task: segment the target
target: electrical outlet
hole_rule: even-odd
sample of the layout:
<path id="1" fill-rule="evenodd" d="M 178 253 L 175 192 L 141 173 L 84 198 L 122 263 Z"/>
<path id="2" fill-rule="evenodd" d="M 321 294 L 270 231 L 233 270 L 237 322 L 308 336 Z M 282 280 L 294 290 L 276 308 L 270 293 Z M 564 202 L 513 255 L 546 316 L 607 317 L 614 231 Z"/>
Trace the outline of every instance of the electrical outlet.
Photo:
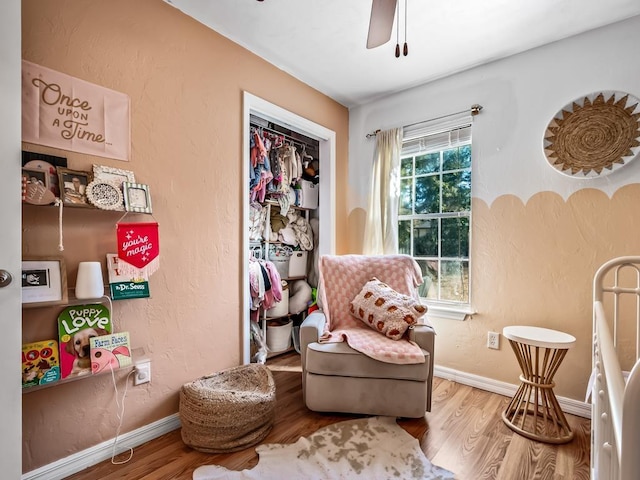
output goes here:
<path id="1" fill-rule="evenodd" d="M 487 343 L 487 347 L 491 349 L 499 349 L 499 342 L 500 334 L 496 332 L 492 332 L 490 331 L 488 332 Z"/>
<path id="2" fill-rule="evenodd" d="M 151 371 L 150 362 L 143 363 L 139 363 L 135 365 L 134 385 L 140 385 L 145 383 L 149 383 L 151 380 Z"/>

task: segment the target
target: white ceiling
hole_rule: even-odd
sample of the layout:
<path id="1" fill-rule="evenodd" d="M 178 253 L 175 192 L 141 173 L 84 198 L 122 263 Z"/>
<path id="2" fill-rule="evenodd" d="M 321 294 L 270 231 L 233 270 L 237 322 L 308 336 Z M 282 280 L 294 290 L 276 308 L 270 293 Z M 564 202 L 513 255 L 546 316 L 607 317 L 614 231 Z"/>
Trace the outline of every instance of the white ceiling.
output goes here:
<path id="1" fill-rule="evenodd" d="M 202 23 L 346 106 L 351 107 L 485 63 L 640 14 L 640 0 L 452 0 L 444 1 L 408 0 L 407 19 L 409 56 L 395 58 L 396 24 L 390 42 L 375 49 L 365 49 L 372 0 L 164 0 Z M 401 11 L 401 46 L 403 42 L 404 0 L 399 0 Z"/>

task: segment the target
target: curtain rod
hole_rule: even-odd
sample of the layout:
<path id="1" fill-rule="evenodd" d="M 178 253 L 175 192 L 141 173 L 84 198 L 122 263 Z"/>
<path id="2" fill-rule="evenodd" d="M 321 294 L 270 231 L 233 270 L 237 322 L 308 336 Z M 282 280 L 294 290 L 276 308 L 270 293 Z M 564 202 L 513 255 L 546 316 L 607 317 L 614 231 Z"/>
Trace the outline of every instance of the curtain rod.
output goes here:
<path id="1" fill-rule="evenodd" d="M 430 121 L 438 120 L 452 116 L 461 114 L 467 112 L 467 110 L 461 111 L 422 121 L 406 125 L 402 128 L 406 128 Z M 483 106 L 478 104 L 473 104 L 470 109 L 470 112 L 472 116 L 478 115 L 483 108 Z M 373 132 L 366 135 L 366 138 L 374 137 L 382 130 L 378 129 Z"/>

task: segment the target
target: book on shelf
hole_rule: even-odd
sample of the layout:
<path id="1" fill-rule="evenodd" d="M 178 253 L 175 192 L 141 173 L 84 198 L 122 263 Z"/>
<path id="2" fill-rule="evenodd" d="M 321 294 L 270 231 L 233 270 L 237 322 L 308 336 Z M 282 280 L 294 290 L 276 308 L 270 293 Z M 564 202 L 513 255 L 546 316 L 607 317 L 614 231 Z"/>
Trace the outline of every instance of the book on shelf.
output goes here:
<path id="1" fill-rule="evenodd" d="M 62 310 L 58 317 L 59 349 L 60 355 L 61 379 L 69 377 L 91 374 L 90 345 L 91 338 L 112 333 L 112 323 L 109 309 L 103 304 L 88 304 L 84 305 L 70 306 Z"/>
<path id="2" fill-rule="evenodd" d="M 90 347 L 91 369 L 93 374 L 101 373 L 105 371 L 115 370 L 132 364 L 132 359 L 130 343 L 129 332 L 116 332 L 111 334 L 95 337 L 90 339 Z"/>
<path id="3" fill-rule="evenodd" d="M 22 345 L 22 387 L 24 388 L 56 382 L 60 379 L 60 371 L 58 345 L 57 340 L 45 340 L 41 341 L 27 343 Z"/>
<path id="4" fill-rule="evenodd" d="M 134 277 L 123 274 L 119 268 L 119 259 L 117 254 L 107 254 L 107 267 L 110 292 L 112 300 L 118 300 L 140 298 L 146 298 L 150 296 L 148 280 L 148 276 L 144 274 L 138 277 Z"/>

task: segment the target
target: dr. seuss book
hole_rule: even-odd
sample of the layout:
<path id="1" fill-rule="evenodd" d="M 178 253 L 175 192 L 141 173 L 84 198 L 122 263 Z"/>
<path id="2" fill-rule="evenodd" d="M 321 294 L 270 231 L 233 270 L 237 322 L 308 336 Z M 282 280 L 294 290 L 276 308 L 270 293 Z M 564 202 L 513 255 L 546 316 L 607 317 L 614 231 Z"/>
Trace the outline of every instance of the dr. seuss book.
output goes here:
<path id="1" fill-rule="evenodd" d="M 91 369 L 93 374 L 101 373 L 104 371 L 114 370 L 132 364 L 131 350 L 128 332 L 119 332 L 92 338 L 90 340 L 90 347 Z"/>
<path id="2" fill-rule="evenodd" d="M 60 379 L 60 368 L 58 360 L 58 342 L 55 340 L 47 340 L 24 344 L 22 345 L 22 386 L 23 388 L 55 382 Z"/>
<path id="3" fill-rule="evenodd" d="M 72 376 L 91 374 L 90 349 L 90 338 L 108 334 L 112 332 L 112 324 L 109 309 L 101 303 L 66 307 L 58 317 L 58 323 L 61 378 L 66 378 Z"/>
<path id="4" fill-rule="evenodd" d="M 110 290 L 111 298 L 117 300 L 139 298 L 146 298 L 150 296 L 148 280 L 148 275 L 143 271 L 139 271 L 139 276 L 126 275 L 119 267 L 119 259 L 117 254 L 107 254 L 107 267 Z"/>

